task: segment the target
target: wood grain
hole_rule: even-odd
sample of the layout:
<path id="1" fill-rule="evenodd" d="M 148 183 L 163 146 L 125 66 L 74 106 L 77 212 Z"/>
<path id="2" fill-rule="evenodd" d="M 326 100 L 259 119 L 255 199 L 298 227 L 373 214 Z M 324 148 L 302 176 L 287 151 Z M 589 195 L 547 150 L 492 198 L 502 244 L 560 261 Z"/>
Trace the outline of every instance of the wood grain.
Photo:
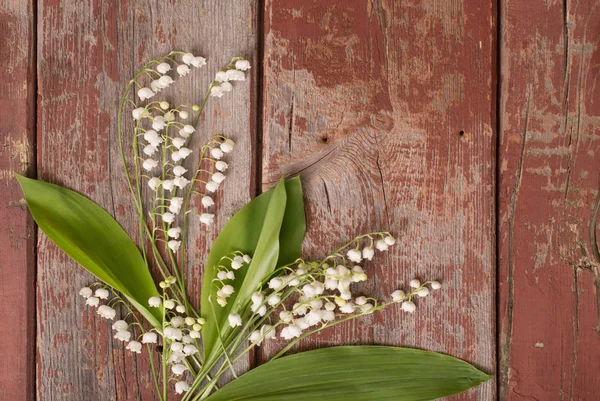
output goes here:
<path id="1" fill-rule="evenodd" d="M 373 230 L 389 230 L 399 238 L 396 247 L 367 265 L 373 280 L 361 292 L 389 300 L 389 294 L 413 278 L 441 280 L 445 289 L 418 303 L 418 313 L 406 316 L 397 307 L 333 329 L 302 344 L 302 349 L 341 343 L 370 343 L 414 346 L 444 352 L 467 360 L 492 373 L 495 368 L 495 140 L 495 9 L 492 3 L 472 1 L 275 1 L 267 0 L 265 12 L 265 60 L 263 166 L 263 187 L 268 187 L 282 174 L 300 174 L 305 188 L 309 228 L 304 250 L 307 255 L 323 256 L 356 235 Z M 494 381 L 452 399 L 459 400 L 495 400 Z M 258 359 L 263 361 L 283 344 L 266 343 Z"/>
<path id="2" fill-rule="evenodd" d="M 25 206 L 23 196 L 14 174 L 35 176 L 35 42 L 34 37 L 35 21 L 31 2 L 0 1 L 0 29 L 3 33 L 0 43 L 0 119 L 0 217 L 2 223 L 0 231 L 0 302 L 2 310 L 0 329 L 0 353 L 5 361 L 0 366 L 0 400 L 28 401 L 34 398 L 35 336 L 34 320 L 35 312 L 35 231 L 33 222 Z"/>
<path id="3" fill-rule="evenodd" d="M 137 232 L 133 207 L 122 172 L 116 133 L 118 100 L 126 83 L 145 62 L 177 48 L 189 50 L 207 57 L 208 67 L 187 77 L 177 85 L 178 101 L 199 102 L 216 71 L 235 55 L 247 56 L 254 64 L 256 44 L 255 5 L 250 0 L 196 2 L 192 0 L 173 2 L 74 0 L 53 1 L 45 0 L 39 4 L 39 75 L 38 170 L 40 178 L 80 191 L 107 209 L 133 236 Z M 92 277 L 65 256 L 45 236 L 40 235 L 38 245 L 38 362 L 37 396 L 39 400 L 156 400 L 147 358 L 125 352 L 122 343 L 113 340 L 109 322 L 96 317 L 77 294 L 79 288 L 93 281 Z M 207 138 L 217 134 L 228 134 L 239 144 L 219 201 L 219 215 L 205 240 L 189 244 L 195 251 L 189 254 L 191 268 L 188 275 L 191 291 L 197 296 L 205 254 L 217 231 L 234 212 L 250 199 L 252 188 L 252 163 L 255 143 L 254 118 L 255 81 L 252 73 L 249 82 L 239 84 L 231 95 L 208 105 L 193 144 L 197 148 Z M 199 222 L 194 222 L 191 236 L 199 235 Z"/>
<path id="4" fill-rule="evenodd" d="M 571 0 L 543 2 L 502 1 L 501 59 L 502 73 L 500 112 L 500 281 L 500 326 L 501 400 L 597 400 L 600 381 L 596 373 L 600 368 L 600 302 L 598 268 L 600 264 L 597 239 L 600 172 L 600 112 L 598 80 L 600 73 L 600 2 Z"/>

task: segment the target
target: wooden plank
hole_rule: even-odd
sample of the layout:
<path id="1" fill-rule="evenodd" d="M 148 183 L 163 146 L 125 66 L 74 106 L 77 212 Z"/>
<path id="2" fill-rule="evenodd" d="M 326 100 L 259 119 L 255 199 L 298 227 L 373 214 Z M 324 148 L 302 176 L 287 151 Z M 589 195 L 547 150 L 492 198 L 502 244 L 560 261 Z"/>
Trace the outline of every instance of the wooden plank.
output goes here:
<path id="1" fill-rule="evenodd" d="M 0 302 L 3 312 L 0 327 L 0 352 L 5 362 L 0 365 L 0 399 L 20 401 L 34 400 L 35 335 L 35 231 L 33 223 L 26 209 L 20 188 L 14 177 L 14 173 L 31 176 L 35 174 L 35 55 L 34 18 L 32 2 L 27 1 L 16 2 L 2 0 L 0 4 L 0 29 L 4 38 L 0 42 L 0 116 L 0 139 L 0 218 L 3 223 L 0 230 Z"/>
<path id="2" fill-rule="evenodd" d="M 144 62 L 175 49 L 187 49 L 207 57 L 208 67 L 196 72 L 177 85 L 178 101 L 200 102 L 206 88 L 218 69 L 236 55 L 246 56 L 255 63 L 256 34 L 254 1 L 236 0 L 231 2 L 182 0 L 177 2 L 43 0 L 39 6 L 39 166 L 39 178 L 62 184 L 85 194 L 111 212 L 130 233 L 136 233 L 134 212 L 122 171 L 116 132 L 116 116 L 119 98 L 126 83 Z M 109 323 L 96 317 L 77 294 L 79 288 L 91 282 L 92 277 L 67 258 L 44 236 L 40 234 L 38 246 L 39 257 L 38 270 L 38 400 L 154 400 L 148 357 L 133 355 L 113 338 Z M 250 199 L 255 186 L 251 181 L 255 134 L 253 105 L 255 81 L 253 73 L 249 82 L 238 84 L 233 94 L 209 103 L 193 143 L 196 147 L 215 134 L 230 135 L 239 143 L 220 200 L 216 223 L 205 239 L 190 243 L 192 268 L 189 274 L 191 292 L 197 296 L 204 257 L 217 230 L 233 212 Z M 197 235 L 200 230 L 197 220 L 191 229 Z"/>
<path id="3" fill-rule="evenodd" d="M 597 242 L 598 216 L 593 211 L 599 197 L 600 105 L 598 101 L 600 26 L 600 2 L 592 0 L 536 2 L 522 1 L 501 1 L 502 28 L 501 41 L 502 67 L 500 137 L 500 316 L 501 400 L 589 400 L 598 399 L 600 359 L 598 268 Z"/>
<path id="4" fill-rule="evenodd" d="M 301 173 L 306 194 L 308 226 L 305 254 L 322 256 L 355 235 L 374 230 L 390 230 L 399 238 L 397 247 L 367 266 L 374 279 L 363 291 L 388 300 L 390 293 L 414 277 L 443 281 L 445 289 L 418 303 L 418 313 L 408 316 L 395 307 L 364 319 L 337 327 L 301 345 L 306 348 L 342 343 L 375 343 L 414 346 L 445 352 L 467 360 L 492 373 L 495 367 L 495 107 L 495 7 L 492 2 L 468 1 L 354 1 L 267 0 L 265 11 L 265 53 L 263 187 L 269 187 L 282 174 Z M 495 382 L 490 382 L 453 400 L 495 400 Z M 263 361 L 283 344 L 266 343 L 258 360 Z"/>

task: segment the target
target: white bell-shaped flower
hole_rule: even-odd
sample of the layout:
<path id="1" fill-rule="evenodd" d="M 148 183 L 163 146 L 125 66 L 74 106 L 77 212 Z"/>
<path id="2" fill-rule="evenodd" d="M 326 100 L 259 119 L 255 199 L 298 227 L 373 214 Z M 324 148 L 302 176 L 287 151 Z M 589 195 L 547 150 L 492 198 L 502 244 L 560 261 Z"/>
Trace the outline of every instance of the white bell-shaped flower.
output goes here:
<path id="1" fill-rule="evenodd" d="M 162 182 L 162 185 L 165 190 L 171 191 L 173 190 L 175 185 L 174 184 L 173 180 L 166 180 Z"/>
<path id="2" fill-rule="evenodd" d="M 251 68 L 250 63 L 248 60 L 237 60 L 235 64 L 235 68 L 238 70 L 245 71 Z"/>
<path id="3" fill-rule="evenodd" d="M 142 87 L 144 88 L 139 89 L 137 93 L 141 101 L 151 98 L 155 95 L 155 92 L 151 89 L 146 87 Z"/>
<path id="4" fill-rule="evenodd" d="M 181 241 L 174 240 L 170 240 L 169 242 L 168 240 L 168 246 L 173 252 L 177 252 L 181 245 Z"/>
<path id="5" fill-rule="evenodd" d="M 118 330 L 113 337 L 120 341 L 124 341 L 125 342 L 130 340 L 131 336 L 131 332 L 130 332 L 126 330 Z"/>
<path id="6" fill-rule="evenodd" d="M 174 137 L 171 142 L 173 146 L 179 149 L 186 144 L 186 139 L 181 137 Z"/>
<path id="7" fill-rule="evenodd" d="M 127 344 L 126 349 L 136 353 L 140 354 L 142 349 L 142 345 L 140 342 L 136 341 L 132 341 Z"/>
<path id="8" fill-rule="evenodd" d="M 171 70 L 171 66 L 169 63 L 163 62 L 156 66 L 156 70 L 161 74 L 165 74 L 169 71 Z"/>
<path id="9" fill-rule="evenodd" d="M 203 196 L 201 200 L 202 205 L 206 208 L 210 207 L 214 205 L 214 201 L 212 197 L 208 196 Z"/>
<path id="10" fill-rule="evenodd" d="M 206 185 L 205 187 L 208 193 L 213 193 L 219 188 L 219 184 L 213 181 L 209 181 Z"/>
<path id="11" fill-rule="evenodd" d="M 146 332 L 148 333 L 144 333 L 142 337 L 142 343 L 148 344 L 153 343 L 157 343 L 158 337 L 156 333 L 152 332 Z"/>
<path id="12" fill-rule="evenodd" d="M 172 364 L 171 371 L 176 375 L 181 375 L 186 371 L 189 369 L 184 365 L 182 364 L 174 364 L 173 366 Z"/>
<path id="13" fill-rule="evenodd" d="M 156 296 L 154 296 L 149 298 L 148 303 L 150 307 L 158 307 L 161 305 L 161 301 L 160 297 Z"/>
<path id="14" fill-rule="evenodd" d="M 93 293 L 92 289 L 88 287 L 84 287 L 79 291 L 79 295 L 87 299 L 91 297 Z"/>
<path id="15" fill-rule="evenodd" d="M 169 212 L 167 212 L 162 214 L 162 220 L 167 223 L 173 223 L 175 219 L 175 215 Z"/>
<path id="16" fill-rule="evenodd" d="M 226 139 L 223 143 L 220 144 L 220 148 L 224 153 L 228 153 L 232 151 L 234 149 L 235 143 L 234 141 L 230 139 Z"/>
<path id="17" fill-rule="evenodd" d="M 229 165 L 225 162 L 220 160 L 215 163 L 215 168 L 219 171 L 223 172 L 227 170 L 228 166 Z"/>
<path id="18" fill-rule="evenodd" d="M 225 71 L 218 71 L 215 76 L 215 80 L 218 82 L 226 82 L 227 80 L 227 75 Z"/>
<path id="19" fill-rule="evenodd" d="M 195 56 L 191 61 L 191 65 L 197 68 L 200 68 L 207 64 L 205 58 L 199 56 Z"/>
<path id="20" fill-rule="evenodd" d="M 230 327 L 234 328 L 242 325 L 242 320 L 240 315 L 239 314 L 231 313 L 228 316 L 228 320 Z"/>
<path id="21" fill-rule="evenodd" d="M 171 238 L 178 239 L 180 236 L 181 232 L 181 228 L 177 227 L 172 227 L 174 228 L 170 228 L 167 232 L 167 235 Z"/>
<path id="22" fill-rule="evenodd" d="M 152 170 L 158 166 L 158 161 L 157 161 L 153 159 L 145 159 L 142 165 L 143 169 L 147 171 L 151 171 Z"/>
<path id="23" fill-rule="evenodd" d="M 111 320 L 116 316 L 116 311 L 112 308 L 106 305 L 100 305 L 97 311 L 97 314 L 106 319 Z"/>
<path id="24" fill-rule="evenodd" d="M 132 116 L 134 120 L 139 120 L 144 117 L 147 117 L 148 115 L 146 108 L 142 107 L 139 107 L 132 110 Z"/>
<path id="25" fill-rule="evenodd" d="M 431 281 L 431 287 L 433 290 L 437 290 L 441 288 L 441 284 L 437 281 Z"/>
<path id="26" fill-rule="evenodd" d="M 148 182 L 148 186 L 154 191 L 157 190 L 157 189 L 160 184 L 160 179 L 156 177 L 152 177 Z"/>
<path id="27" fill-rule="evenodd" d="M 219 86 L 212 86 L 210 94 L 211 96 L 220 98 L 222 97 L 224 93 L 223 89 Z"/>
<path id="28" fill-rule="evenodd" d="M 211 180 L 217 183 L 218 184 L 222 183 L 225 179 L 226 177 L 224 174 L 220 172 L 217 172 L 212 175 Z"/>
<path id="29" fill-rule="evenodd" d="M 185 53 L 182 57 L 182 62 L 188 65 L 191 65 L 194 59 L 194 55 L 191 53 Z"/>
<path id="30" fill-rule="evenodd" d="M 190 68 L 186 65 L 184 64 L 177 66 L 177 72 L 181 77 L 185 76 L 190 72 Z"/>
<path id="31" fill-rule="evenodd" d="M 402 303 L 401 308 L 403 310 L 409 313 L 413 313 L 416 309 L 416 305 L 412 302 L 410 301 L 406 301 Z"/>
<path id="32" fill-rule="evenodd" d="M 183 394 L 183 393 L 188 391 L 189 389 L 190 388 L 188 383 L 183 381 L 179 381 L 175 383 L 175 392 L 178 394 Z"/>
<path id="33" fill-rule="evenodd" d="M 107 289 L 103 288 L 98 288 L 95 292 L 95 296 L 101 299 L 107 299 L 109 296 L 109 292 Z"/>
<path id="34" fill-rule="evenodd" d="M 176 177 L 173 181 L 174 185 L 181 189 L 184 189 L 190 182 L 189 180 L 184 177 Z"/>
<path id="35" fill-rule="evenodd" d="M 128 323 L 124 320 L 117 320 L 117 321 L 113 323 L 112 328 L 114 330 L 127 330 L 128 328 Z"/>
<path id="36" fill-rule="evenodd" d="M 86 299 L 86 305 L 94 307 L 98 306 L 100 301 L 99 298 L 92 296 L 91 296 Z"/>

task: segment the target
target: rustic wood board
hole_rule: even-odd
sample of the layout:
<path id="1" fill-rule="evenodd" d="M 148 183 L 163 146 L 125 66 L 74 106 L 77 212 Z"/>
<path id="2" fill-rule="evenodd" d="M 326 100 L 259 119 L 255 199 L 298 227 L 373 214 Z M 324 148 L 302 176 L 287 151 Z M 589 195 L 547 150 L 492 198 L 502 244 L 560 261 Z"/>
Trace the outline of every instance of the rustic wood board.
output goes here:
<path id="1" fill-rule="evenodd" d="M 418 302 L 418 312 L 408 316 L 396 308 L 336 327 L 302 344 L 303 349 L 339 343 L 373 343 L 415 346 L 448 353 L 472 362 L 489 372 L 495 371 L 495 132 L 495 9 L 492 3 L 469 1 L 359 1 L 267 0 L 265 11 L 263 186 L 268 187 L 283 174 L 300 174 L 304 185 L 309 226 L 305 249 L 307 255 L 322 256 L 358 234 L 375 230 L 389 230 L 399 238 L 396 247 L 367 266 L 374 278 L 363 292 L 388 299 L 390 293 L 413 278 L 441 280 L 444 290 Z M 453 400 L 495 400 L 496 384 L 494 380 Z M 258 359 L 263 361 L 283 344 L 266 343 Z"/>
<path id="2" fill-rule="evenodd" d="M 600 75 L 600 1 L 501 1 L 502 26 L 500 39 L 502 74 L 500 109 L 500 242 L 500 306 L 500 337 L 499 344 L 501 385 L 500 400 L 597 400 L 600 387 L 600 357 L 598 271 L 600 260 L 592 233 L 597 234 L 598 222 L 593 210 L 600 196 L 600 111 L 598 79 Z"/>
<path id="3" fill-rule="evenodd" d="M 35 322 L 35 282 L 34 278 L 35 248 L 35 231 L 32 218 L 26 208 L 17 182 L 13 174 L 35 175 L 35 59 L 34 22 L 32 6 L 27 2 L 0 1 L 0 31 L 4 33 L 0 45 L 0 151 L 0 218 L 2 222 L 0 232 L 0 303 L 3 312 L 0 327 L 0 354 L 6 359 L 0 366 L 0 399 L 20 401 L 34 399 Z"/>
<path id="4" fill-rule="evenodd" d="M 137 233 L 133 207 L 123 175 L 116 133 L 116 113 L 123 86 L 145 62 L 177 48 L 189 50 L 207 57 L 209 66 L 185 78 L 178 84 L 179 100 L 199 103 L 215 73 L 234 56 L 241 55 L 256 61 L 256 11 L 254 2 L 248 0 L 196 2 L 192 0 L 172 2 L 118 1 L 48 1 L 40 1 L 38 35 L 39 51 L 38 68 L 39 72 L 38 171 L 40 178 L 80 191 L 110 211 L 131 234 Z M 97 317 L 77 294 L 79 288 L 93 281 L 92 277 L 65 256 L 41 233 L 38 244 L 38 265 L 37 396 L 39 400 L 155 400 L 148 360 L 125 351 L 123 344 L 112 339 L 110 323 Z M 255 115 L 254 104 L 256 83 L 253 72 L 248 81 L 237 86 L 233 94 L 208 105 L 193 144 L 199 147 L 210 135 L 229 134 L 239 145 L 223 188 L 226 195 L 219 198 L 217 223 L 204 240 L 187 245 L 196 251 L 189 253 L 191 266 L 188 277 L 193 292 L 198 293 L 202 262 L 217 231 L 231 215 L 252 197 L 255 186 L 252 179 L 255 144 Z M 198 236 L 200 228 L 198 222 L 192 225 L 193 236 Z M 245 360 L 240 368 L 248 367 Z"/>

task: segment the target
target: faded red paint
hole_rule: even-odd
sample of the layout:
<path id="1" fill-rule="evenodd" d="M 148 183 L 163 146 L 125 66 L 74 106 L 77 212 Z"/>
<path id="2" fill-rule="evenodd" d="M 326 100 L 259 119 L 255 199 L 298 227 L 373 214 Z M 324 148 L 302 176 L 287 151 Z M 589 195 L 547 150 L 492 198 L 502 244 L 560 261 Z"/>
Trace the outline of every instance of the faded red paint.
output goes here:
<path id="1" fill-rule="evenodd" d="M 597 280 L 599 261 L 594 258 L 589 229 L 598 226 L 591 213 L 598 191 L 600 164 L 597 153 L 600 148 L 600 108 L 594 83 L 600 71 L 598 60 L 600 3 L 593 1 L 542 4 L 533 2 L 507 2 L 501 2 L 505 19 L 501 40 L 502 50 L 501 142 L 500 195 L 500 287 L 501 333 L 500 339 L 501 373 L 501 396 L 503 400 L 593 400 L 597 398 L 600 381 L 592 372 L 600 370 L 600 347 Z M 523 23 L 523 15 L 531 16 L 527 23 Z"/>

